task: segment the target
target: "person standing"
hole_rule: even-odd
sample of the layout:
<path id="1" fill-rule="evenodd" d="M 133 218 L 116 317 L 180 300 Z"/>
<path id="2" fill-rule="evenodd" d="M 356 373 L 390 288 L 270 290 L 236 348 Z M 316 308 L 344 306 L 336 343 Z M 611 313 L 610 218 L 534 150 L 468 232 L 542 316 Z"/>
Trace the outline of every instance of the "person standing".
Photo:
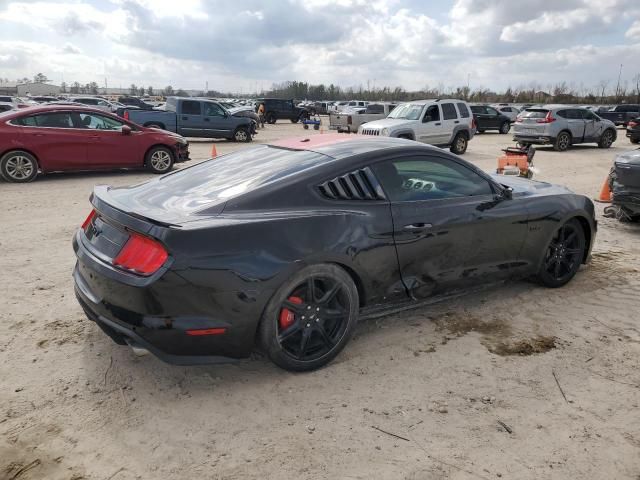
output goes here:
<path id="1" fill-rule="evenodd" d="M 258 109 L 258 115 L 260 120 L 261 128 L 264 128 L 265 124 L 265 106 L 263 102 L 261 102 Z"/>

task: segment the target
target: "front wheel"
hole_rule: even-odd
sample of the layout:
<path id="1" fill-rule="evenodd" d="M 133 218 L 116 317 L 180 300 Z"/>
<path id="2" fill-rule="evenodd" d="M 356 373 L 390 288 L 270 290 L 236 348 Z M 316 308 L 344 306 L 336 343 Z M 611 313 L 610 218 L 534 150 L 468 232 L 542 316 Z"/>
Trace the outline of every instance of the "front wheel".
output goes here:
<path id="1" fill-rule="evenodd" d="M 13 151 L 5 154 L 0 160 L 0 174 L 7 182 L 22 183 L 32 182 L 36 177 L 38 173 L 38 165 L 34 156 L 27 152 L 23 151 Z"/>
<path id="2" fill-rule="evenodd" d="M 172 168 L 174 161 L 174 154 L 168 147 L 160 146 L 156 146 L 149 150 L 146 156 L 145 162 L 146 166 L 152 173 L 159 174 L 163 174 L 169 172 Z"/>
<path id="3" fill-rule="evenodd" d="M 464 154 L 466 152 L 468 144 L 467 136 L 463 132 L 459 132 L 455 137 L 450 149 L 451 152 L 458 155 Z"/>
<path id="4" fill-rule="evenodd" d="M 274 294 L 264 312 L 259 329 L 260 345 L 272 361 L 281 368 L 292 371 L 308 371 L 322 367 L 335 358 L 348 342 L 356 327 L 359 307 L 359 298 L 357 289 L 351 277 L 341 268 L 335 265 L 321 264 L 306 267 L 291 278 Z"/>
<path id="5" fill-rule="evenodd" d="M 510 122 L 506 122 L 506 121 L 501 124 L 499 131 L 500 134 L 507 134 L 509 131 L 511 127 L 511 126 Z"/>
<path id="6" fill-rule="evenodd" d="M 603 149 L 610 148 L 614 141 L 614 133 L 610 130 L 605 130 L 602 135 L 599 142 L 598 143 L 598 147 Z"/>
<path id="7" fill-rule="evenodd" d="M 251 140 L 251 136 L 248 130 L 244 127 L 238 127 L 234 133 L 233 140 L 237 142 L 250 142 Z"/>
<path id="8" fill-rule="evenodd" d="M 631 137 L 630 140 L 631 143 L 634 144 L 639 144 L 640 142 L 640 138 L 635 138 Z"/>
<path id="9" fill-rule="evenodd" d="M 582 226 L 579 221 L 575 219 L 570 219 L 556 231 L 547 248 L 537 278 L 543 285 L 552 288 L 560 287 L 566 284 L 574 277 L 581 265 L 585 252 L 586 244 L 585 233 Z"/>

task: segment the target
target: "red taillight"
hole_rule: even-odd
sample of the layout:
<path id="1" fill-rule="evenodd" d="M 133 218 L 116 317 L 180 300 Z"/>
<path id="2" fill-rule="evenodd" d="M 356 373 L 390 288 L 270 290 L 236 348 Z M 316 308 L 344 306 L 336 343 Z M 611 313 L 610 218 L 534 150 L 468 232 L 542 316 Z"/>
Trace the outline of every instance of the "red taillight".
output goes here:
<path id="1" fill-rule="evenodd" d="M 128 240 L 117 256 L 113 261 L 114 266 L 142 275 L 148 276 L 154 273 L 164 264 L 168 257 L 168 253 L 160 243 L 147 237 L 133 233 Z"/>
<path id="2" fill-rule="evenodd" d="M 634 121 L 630 121 L 629 123 L 628 121 L 628 127 L 634 128 L 635 127 L 639 124 L 638 123 Z"/>
<path id="3" fill-rule="evenodd" d="M 522 116 L 518 115 L 516 118 L 516 123 L 518 123 L 522 122 L 523 118 Z"/>
<path id="4" fill-rule="evenodd" d="M 123 117 L 125 120 L 129 120 L 129 114 L 128 110 L 125 110 L 123 116 Z"/>
<path id="5" fill-rule="evenodd" d="M 545 124 L 554 122 L 556 119 L 551 116 L 551 112 L 549 111 L 546 116 L 542 119 L 538 119 L 537 118 L 536 123 L 540 123 Z"/>
<path id="6" fill-rule="evenodd" d="M 472 129 L 476 129 L 477 127 L 477 125 L 475 117 L 472 117 L 472 126 L 471 124 Z"/>
<path id="7" fill-rule="evenodd" d="M 352 117 L 350 114 L 347 118 L 347 122 L 349 125 L 352 124 Z"/>
<path id="8" fill-rule="evenodd" d="M 84 221 L 81 227 L 82 229 L 86 231 L 86 228 L 89 226 L 96 215 L 96 211 L 93 208 L 87 217 Z"/>
<path id="9" fill-rule="evenodd" d="M 196 329 L 186 330 L 186 334 L 192 336 L 200 336 L 217 335 L 226 334 L 226 328 L 210 328 L 208 329 Z"/>

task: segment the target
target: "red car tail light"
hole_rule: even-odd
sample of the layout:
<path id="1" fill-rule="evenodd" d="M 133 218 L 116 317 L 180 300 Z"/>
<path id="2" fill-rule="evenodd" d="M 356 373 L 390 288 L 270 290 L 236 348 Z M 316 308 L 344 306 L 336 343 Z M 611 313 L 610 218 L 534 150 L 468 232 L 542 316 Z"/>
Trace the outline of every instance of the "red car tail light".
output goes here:
<path id="1" fill-rule="evenodd" d="M 472 117 L 472 123 L 471 127 L 472 129 L 476 129 L 477 127 L 477 125 L 475 117 Z"/>
<path id="2" fill-rule="evenodd" d="M 125 120 L 129 120 L 129 114 L 128 110 L 125 110 L 123 116 L 123 117 Z"/>
<path id="3" fill-rule="evenodd" d="M 635 127 L 640 124 L 638 124 L 638 123 L 632 120 L 628 122 L 628 127 L 634 128 Z"/>
<path id="4" fill-rule="evenodd" d="M 96 215 L 96 212 L 93 208 L 87 217 L 82 224 L 81 229 L 82 227 L 82 230 L 86 231 L 87 227 L 89 226 Z"/>
<path id="5" fill-rule="evenodd" d="M 122 269 L 127 270 L 140 275 L 148 276 L 154 273 L 164 264 L 168 257 L 168 253 L 160 243 L 152 239 L 133 232 L 120 252 L 113 261 L 113 265 Z"/>
<path id="6" fill-rule="evenodd" d="M 549 111 L 546 116 L 542 119 L 540 119 L 536 120 L 536 123 L 539 123 L 546 124 L 554 122 L 556 119 L 551 116 L 551 112 Z"/>

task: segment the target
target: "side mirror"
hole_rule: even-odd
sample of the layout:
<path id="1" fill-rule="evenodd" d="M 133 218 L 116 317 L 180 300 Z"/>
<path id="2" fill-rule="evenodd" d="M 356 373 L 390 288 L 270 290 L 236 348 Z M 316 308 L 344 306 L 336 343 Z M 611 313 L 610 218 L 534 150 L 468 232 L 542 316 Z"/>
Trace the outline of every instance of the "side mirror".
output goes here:
<path id="1" fill-rule="evenodd" d="M 425 115 L 425 117 L 423 119 L 423 123 L 427 123 L 432 121 L 432 117 L 429 115 Z"/>
<path id="2" fill-rule="evenodd" d="M 121 128 L 121 133 L 124 135 L 130 135 L 132 131 L 131 127 L 130 127 L 127 125 L 123 125 Z"/>
<path id="3" fill-rule="evenodd" d="M 511 200 L 513 197 L 513 187 L 503 186 L 504 187 L 501 193 L 501 197 L 506 200 Z"/>

